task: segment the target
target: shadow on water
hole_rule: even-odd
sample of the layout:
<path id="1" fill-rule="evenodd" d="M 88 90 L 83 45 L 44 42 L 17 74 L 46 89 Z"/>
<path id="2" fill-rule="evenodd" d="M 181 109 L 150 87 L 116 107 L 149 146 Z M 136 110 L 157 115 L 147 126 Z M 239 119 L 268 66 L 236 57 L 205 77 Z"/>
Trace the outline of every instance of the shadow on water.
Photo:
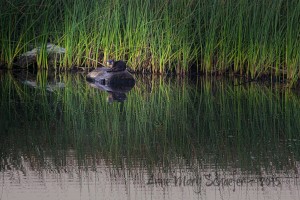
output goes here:
<path id="1" fill-rule="evenodd" d="M 1 161 L 0 166 L 2 185 L 5 195 L 4 199 L 21 199 L 22 195 L 13 195 L 9 192 L 22 188 L 27 184 L 35 188 L 34 179 L 44 184 L 40 191 L 40 197 L 51 199 L 42 195 L 45 188 L 51 192 L 60 191 L 59 195 L 74 199 L 73 191 L 80 188 L 80 196 L 95 197 L 103 191 L 103 199 L 123 199 L 125 194 L 128 198 L 146 199 L 144 195 L 157 195 L 156 199 L 181 199 L 182 196 L 203 198 L 248 199 L 252 190 L 263 199 L 267 194 L 263 191 L 280 192 L 283 196 L 287 193 L 297 199 L 300 140 L 300 101 L 299 96 L 289 91 L 281 90 L 279 86 L 266 86 L 253 83 L 246 85 L 238 85 L 236 81 L 201 79 L 194 80 L 163 78 L 164 77 L 150 78 L 136 77 L 136 85 L 126 91 L 127 97 L 123 103 L 108 104 L 107 93 L 91 86 L 85 79 L 84 74 L 51 74 L 47 72 L 39 72 L 36 74 L 0 73 L 0 131 L 1 147 L 0 151 Z M 97 186 L 91 190 L 84 187 L 90 184 Z M 221 190 L 217 195 L 214 190 Z M 112 190 L 116 193 L 110 197 Z M 71 186 L 70 182 L 78 182 Z M 66 191 L 65 187 L 73 188 Z M 55 179 L 57 184 L 51 184 Z"/>

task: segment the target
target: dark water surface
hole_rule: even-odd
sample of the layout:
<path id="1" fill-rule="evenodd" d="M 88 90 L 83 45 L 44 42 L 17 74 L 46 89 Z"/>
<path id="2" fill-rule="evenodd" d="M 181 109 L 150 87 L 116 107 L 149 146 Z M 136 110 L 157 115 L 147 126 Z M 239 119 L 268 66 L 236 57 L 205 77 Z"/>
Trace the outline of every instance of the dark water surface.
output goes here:
<path id="1" fill-rule="evenodd" d="M 43 72 L 35 74 L 19 71 L 14 73 L 0 72 L 0 200 L 83 199 L 232 199 L 300 199 L 299 189 L 300 183 L 298 172 L 300 156 L 300 98 L 295 92 L 284 90 L 279 86 L 253 83 L 239 86 L 239 81 L 231 81 L 206 79 L 190 80 L 185 79 L 149 78 L 137 77 L 136 85 L 131 89 L 126 88 L 126 94 L 116 88 L 114 93 L 103 91 L 86 82 L 83 74 L 54 74 Z"/>

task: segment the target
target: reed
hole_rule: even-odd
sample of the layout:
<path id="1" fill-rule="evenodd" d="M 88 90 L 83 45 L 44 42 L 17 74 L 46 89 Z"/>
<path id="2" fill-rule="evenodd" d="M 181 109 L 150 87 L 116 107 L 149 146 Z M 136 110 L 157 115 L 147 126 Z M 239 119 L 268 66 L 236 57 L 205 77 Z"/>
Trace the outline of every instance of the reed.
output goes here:
<path id="1" fill-rule="evenodd" d="M 66 52 L 62 59 L 61 66 L 68 68 L 73 65 L 97 66 L 99 62 L 109 58 L 124 59 L 135 70 L 143 72 L 164 73 L 168 71 L 175 71 L 179 73 L 188 73 L 192 64 L 198 63 L 197 69 L 208 74 L 213 72 L 223 73 L 228 71 L 245 75 L 254 78 L 267 74 L 277 77 L 283 77 L 292 82 L 297 81 L 299 76 L 300 27 L 299 1 L 293 0 L 286 1 L 282 0 L 269 1 L 227 0 L 201 1 L 187 0 L 165 1 L 156 0 L 152 1 L 127 0 L 123 1 L 92 0 L 87 2 L 82 0 L 70 1 L 40 1 L 36 0 L 26 1 L 12 0 L 3 2 L 0 11 L 0 39 L 1 43 L 0 60 L 12 67 L 15 59 L 21 54 L 36 46 L 44 46 L 48 42 L 54 43 L 65 48 Z M 37 62 L 40 68 L 48 67 L 46 50 L 42 49 L 39 53 Z"/>

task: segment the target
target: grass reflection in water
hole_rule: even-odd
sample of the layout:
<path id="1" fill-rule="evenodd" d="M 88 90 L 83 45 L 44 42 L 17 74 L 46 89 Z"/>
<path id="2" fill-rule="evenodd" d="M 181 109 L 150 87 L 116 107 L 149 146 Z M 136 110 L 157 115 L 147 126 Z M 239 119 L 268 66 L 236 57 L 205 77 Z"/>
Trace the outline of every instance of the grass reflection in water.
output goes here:
<path id="1" fill-rule="evenodd" d="M 158 167 L 168 171 L 175 167 L 192 166 L 198 168 L 233 168 L 250 171 L 258 171 L 262 168 L 269 170 L 296 170 L 299 157 L 300 131 L 300 111 L 299 96 L 289 91 L 283 91 L 277 86 L 263 86 L 255 83 L 237 86 L 237 81 L 229 82 L 223 80 L 199 79 L 195 81 L 165 78 L 160 77 L 149 79 L 138 77 L 136 85 L 127 95 L 126 101 L 122 103 L 107 103 L 107 93 L 98 90 L 89 86 L 82 74 L 60 74 L 52 75 L 45 72 L 39 72 L 36 77 L 36 87 L 28 86 L 17 78 L 15 74 L 5 73 L 0 74 L 0 94 L 1 159 L 1 169 L 3 170 L 9 166 L 20 170 L 25 159 L 34 169 L 45 168 L 61 169 L 70 166 L 71 161 L 82 167 L 95 167 L 100 162 L 115 166 L 154 171 Z M 63 87 L 53 88 L 48 87 L 53 79 L 56 85 L 63 82 Z M 72 161 L 67 158 L 69 154 L 74 155 Z"/>

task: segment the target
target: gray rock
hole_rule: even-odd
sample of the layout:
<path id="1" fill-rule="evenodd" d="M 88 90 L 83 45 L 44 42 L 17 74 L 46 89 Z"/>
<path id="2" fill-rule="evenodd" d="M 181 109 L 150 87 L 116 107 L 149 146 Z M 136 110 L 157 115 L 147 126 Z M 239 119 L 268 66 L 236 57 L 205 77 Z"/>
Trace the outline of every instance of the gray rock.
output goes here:
<path id="1" fill-rule="evenodd" d="M 88 74 L 86 78 L 89 82 L 96 82 L 102 85 L 134 85 L 135 83 L 135 81 L 132 75 L 126 70 L 114 72 L 110 72 L 111 68 L 103 67 L 99 68 L 98 68 L 89 73 Z"/>
<path id="2" fill-rule="evenodd" d="M 33 49 L 20 55 L 16 61 L 15 60 L 14 64 L 21 67 L 26 67 L 29 65 L 36 63 L 37 56 L 40 51 L 41 51 L 42 47 L 40 46 L 38 47 Z M 49 43 L 48 43 L 46 47 L 46 51 L 48 56 L 48 63 L 51 65 L 55 64 L 53 63 L 58 63 L 60 60 L 61 55 L 62 55 L 66 52 L 65 48 Z"/>

